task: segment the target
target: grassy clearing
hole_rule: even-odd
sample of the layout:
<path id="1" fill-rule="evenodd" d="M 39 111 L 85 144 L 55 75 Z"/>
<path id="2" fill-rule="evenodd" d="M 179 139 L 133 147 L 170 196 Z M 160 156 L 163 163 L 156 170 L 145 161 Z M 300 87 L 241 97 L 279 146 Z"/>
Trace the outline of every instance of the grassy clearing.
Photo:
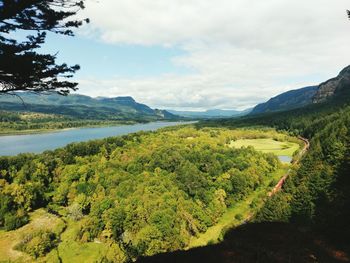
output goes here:
<path id="1" fill-rule="evenodd" d="M 76 236 L 80 227 L 80 222 L 76 222 L 69 220 L 65 222 L 60 218 L 54 215 L 47 213 L 44 209 L 40 209 L 30 214 L 30 223 L 16 230 L 7 232 L 0 229 L 0 262 L 47 262 L 56 263 L 63 262 L 88 263 L 97 262 L 108 251 L 108 245 L 104 243 L 92 242 L 84 243 L 76 241 Z M 58 234 L 61 241 L 56 249 L 53 250 L 43 258 L 35 260 L 25 253 L 15 250 L 14 248 L 22 239 L 26 235 L 40 230 L 49 230 Z"/>
<path id="2" fill-rule="evenodd" d="M 40 209 L 30 214 L 30 223 L 16 230 L 12 231 L 0 231 L 0 262 L 34 262 L 34 259 L 28 255 L 20 251 L 14 250 L 14 246 L 20 242 L 25 235 L 41 230 L 48 230 L 54 232 L 58 234 L 63 231 L 65 225 L 63 221 L 59 218 L 46 212 L 45 210 Z"/>
<path id="3" fill-rule="evenodd" d="M 55 258 L 56 259 L 60 258 L 61 262 L 89 263 L 96 262 L 101 259 L 102 255 L 105 255 L 107 250 L 108 250 L 108 246 L 104 243 L 90 242 L 86 243 L 75 241 L 80 227 L 80 222 L 76 222 L 69 220 L 67 222 L 67 228 L 65 232 L 61 236 L 61 241 L 59 244 L 57 249 L 50 252 L 46 257 L 46 262 L 55 262 Z"/>
<path id="4" fill-rule="evenodd" d="M 226 212 L 221 218 L 217 224 L 209 228 L 206 232 L 202 234 L 197 237 L 193 237 L 190 242 L 188 249 L 196 247 L 205 246 L 212 243 L 216 243 L 220 241 L 225 230 L 242 224 L 253 215 L 256 210 L 263 205 L 264 200 L 269 192 L 274 186 L 270 186 L 271 182 L 277 181 L 287 173 L 288 167 L 277 171 L 270 176 L 264 183 L 244 200 L 237 202 L 237 204 L 229 208 Z M 256 207 L 251 207 L 253 200 Z M 241 218 L 236 218 L 237 214 L 241 216 Z"/>
<path id="5" fill-rule="evenodd" d="M 265 153 L 272 153 L 278 156 L 287 156 L 292 157 L 295 151 L 296 151 L 301 147 L 296 143 L 294 143 L 286 141 L 277 141 L 273 139 L 269 138 L 265 138 L 267 139 L 242 139 L 234 141 L 231 142 L 230 146 L 236 148 L 246 147 L 250 146 L 254 147 L 257 151 L 261 151 Z"/>

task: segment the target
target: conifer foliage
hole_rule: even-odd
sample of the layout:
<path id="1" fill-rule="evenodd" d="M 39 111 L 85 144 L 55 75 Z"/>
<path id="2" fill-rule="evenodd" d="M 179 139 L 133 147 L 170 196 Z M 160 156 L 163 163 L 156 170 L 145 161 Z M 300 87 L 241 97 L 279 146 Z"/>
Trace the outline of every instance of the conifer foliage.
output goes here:
<path id="1" fill-rule="evenodd" d="M 56 58 L 57 54 L 42 54 L 37 51 L 44 43 L 49 32 L 70 36 L 74 36 L 73 29 L 79 27 L 90 20 L 86 19 L 80 20 L 73 18 L 79 10 L 84 9 L 84 1 L 70 0 L 5 0 L 0 2 L 0 93 L 8 93 L 25 90 L 37 92 L 54 91 L 60 94 L 67 94 L 72 90 L 76 90 L 77 83 L 68 81 L 79 68 L 79 65 L 70 66 L 66 64 L 56 64 Z M 24 35 L 26 40 L 20 40 Z"/>

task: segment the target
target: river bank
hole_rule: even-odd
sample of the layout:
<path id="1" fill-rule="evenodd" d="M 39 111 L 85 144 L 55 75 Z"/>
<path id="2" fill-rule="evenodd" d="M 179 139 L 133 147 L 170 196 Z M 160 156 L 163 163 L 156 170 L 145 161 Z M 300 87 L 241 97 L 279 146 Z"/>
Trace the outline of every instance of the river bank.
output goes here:
<path id="1" fill-rule="evenodd" d="M 66 126 L 70 126 L 70 124 L 74 127 L 51 128 L 29 129 L 22 130 L 8 129 L 0 129 L 0 136 L 25 135 L 36 134 L 38 134 L 65 131 L 69 130 L 85 128 L 94 128 L 105 127 L 109 127 L 113 126 L 113 127 L 125 125 L 131 125 L 139 123 L 143 123 L 145 122 L 125 121 L 122 122 L 118 121 L 107 121 L 109 122 L 101 121 L 100 123 L 96 123 L 95 120 L 93 123 L 89 122 L 84 123 L 84 122 L 79 125 L 74 126 L 75 125 L 74 121 L 73 123 L 68 123 L 67 124 Z"/>
<path id="2" fill-rule="evenodd" d="M 193 122 L 152 122 L 148 123 L 128 125 L 124 125 L 101 127 L 89 127 L 69 129 L 62 130 L 43 133 L 28 134 L 0 136 L 0 156 L 13 156 L 22 153 L 40 153 L 47 150 L 53 150 L 57 148 L 63 147 L 68 144 L 76 142 L 80 142 L 116 136 L 124 135 L 141 131 L 153 131 L 167 127 L 195 123 Z"/>

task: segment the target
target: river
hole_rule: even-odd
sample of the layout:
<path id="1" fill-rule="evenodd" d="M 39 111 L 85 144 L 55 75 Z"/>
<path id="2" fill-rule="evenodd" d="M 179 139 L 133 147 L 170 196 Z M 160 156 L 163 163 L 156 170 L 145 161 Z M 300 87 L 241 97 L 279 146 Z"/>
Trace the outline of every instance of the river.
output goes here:
<path id="1" fill-rule="evenodd" d="M 83 128 L 64 130 L 52 132 L 26 135 L 12 135 L 0 136 L 0 156 L 13 156 L 22 153 L 40 153 L 47 150 L 51 150 L 62 147 L 70 143 L 86 141 L 96 139 L 100 139 L 108 137 L 124 135 L 141 131 L 154 131 L 161 128 L 185 124 L 189 124 L 194 122 L 152 122 L 150 123 L 142 124 L 126 125 L 110 127 Z"/>

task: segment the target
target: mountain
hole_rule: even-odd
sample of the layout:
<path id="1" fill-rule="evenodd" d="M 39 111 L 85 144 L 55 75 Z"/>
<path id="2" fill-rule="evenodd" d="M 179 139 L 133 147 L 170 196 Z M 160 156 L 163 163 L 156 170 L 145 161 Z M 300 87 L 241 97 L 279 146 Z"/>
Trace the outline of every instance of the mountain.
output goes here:
<path id="1" fill-rule="evenodd" d="M 212 110 L 202 111 L 186 111 L 166 110 L 169 112 L 176 115 L 189 118 L 222 118 L 243 116 L 249 114 L 249 112 L 253 109 L 247 109 L 242 111 L 232 110 L 210 109 Z"/>
<path id="2" fill-rule="evenodd" d="M 316 93 L 313 99 L 314 104 L 315 103 L 323 102 L 325 101 L 330 97 L 336 94 L 338 94 L 342 92 L 345 87 L 349 88 L 350 84 L 350 66 L 348 66 L 341 71 L 338 76 L 320 84 Z"/>
<path id="3" fill-rule="evenodd" d="M 63 115 L 80 119 L 114 120 L 130 120 L 143 121 L 171 119 L 178 119 L 179 117 L 166 111 L 157 109 L 152 109 L 148 106 L 137 102 L 131 97 L 121 97 L 107 98 L 103 97 L 93 98 L 85 95 L 73 94 L 67 96 L 63 96 L 56 94 L 43 95 L 27 92 L 16 93 L 17 96 L 6 95 L 0 96 L 0 110 L 15 111 L 21 111 Z"/>
<path id="4" fill-rule="evenodd" d="M 312 103 L 314 97 L 318 89 L 318 86 L 311 86 L 305 87 L 300 89 L 288 91 L 270 99 L 267 102 L 259 104 L 251 111 L 250 115 L 263 113 L 268 112 L 281 111 L 296 108 L 302 107 L 311 103 Z"/>
<path id="5" fill-rule="evenodd" d="M 251 111 L 250 115 L 270 112 L 290 110 L 291 109 L 298 108 L 314 103 L 318 103 L 323 102 L 334 95 L 341 94 L 344 92 L 344 88 L 348 87 L 350 84 L 350 65 L 341 71 L 337 77 L 328 80 L 324 82 L 317 86 L 312 86 L 286 92 L 272 98 L 266 102 L 259 104 Z"/>

